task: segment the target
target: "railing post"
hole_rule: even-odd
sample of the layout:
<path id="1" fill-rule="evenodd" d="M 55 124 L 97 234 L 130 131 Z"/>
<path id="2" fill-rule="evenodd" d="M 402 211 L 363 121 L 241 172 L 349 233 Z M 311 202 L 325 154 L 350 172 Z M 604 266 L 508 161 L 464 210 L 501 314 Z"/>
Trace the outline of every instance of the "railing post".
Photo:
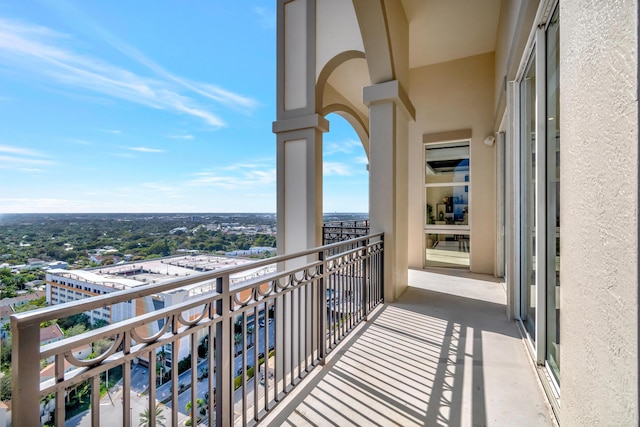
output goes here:
<path id="1" fill-rule="evenodd" d="M 231 300 L 229 278 L 228 273 L 216 279 L 216 291 L 222 296 L 216 303 L 216 313 L 223 318 L 216 325 L 216 370 L 215 374 L 216 382 L 216 427 L 230 426 L 234 420 L 232 420 L 234 397 L 234 393 L 231 375 L 231 366 L 233 362 L 233 358 L 231 344 L 232 337 L 231 306 Z"/>
<path id="2" fill-rule="evenodd" d="M 20 323 L 15 318 L 11 316 L 11 325 L 13 346 L 12 357 L 12 427 L 27 427 L 40 425 L 40 380 L 39 376 L 40 368 L 39 346 L 40 340 L 40 324 Z"/>
<path id="3" fill-rule="evenodd" d="M 380 236 L 381 246 L 382 244 L 382 250 L 380 253 L 380 271 L 379 275 L 380 287 L 379 293 L 380 291 L 379 299 L 380 297 L 381 302 L 384 302 L 384 297 L 385 293 L 384 290 L 385 286 L 384 279 L 384 263 L 385 251 L 384 238 L 384 234 Z"/>
<path id="4" fill-rule="evenodd" d="M 318 254 L 318 259 L 321 263 L 320 268 L 320 275 L 318 291 L 319 292 L 318 299 L 319 330 L 318 339 L 318 357 L 321 365 L 325 365 L 326 349 L 326 338 L 327 330 L 326 319 L 327 307 L 326 284 L 326 277 L 327 265 L 325 257 L 325 250 L 320 250 Z"/>
<path id="5" fill-rule="evenodd" d="M 362 286 L 362 300 L 363 312 L 364 320 L 368 322 L 368 316 L 370 308 L 369 295 L 370 280 L 369 267 L 369 239 L 362 240 L 364 254 L 363 255 L 363 259 Z"/>

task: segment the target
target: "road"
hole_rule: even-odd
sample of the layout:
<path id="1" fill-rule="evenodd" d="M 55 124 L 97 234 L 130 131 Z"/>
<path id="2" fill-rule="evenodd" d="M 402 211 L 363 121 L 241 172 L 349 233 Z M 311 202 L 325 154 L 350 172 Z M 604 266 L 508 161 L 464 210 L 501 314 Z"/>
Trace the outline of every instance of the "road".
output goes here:
<path id="1" fill-rule="evenodd" d="M 148 406 L 148 397 L 145 392 L 149 384 L 148 368 L 134 363 L 131 367 L 131 402 L 132 424 L 137 425 L 141 414 Z M 110 396 L 106 395 L 101 401 L 100 418 L 102 425 L 115 426 L 122 424 L 122 382 L 110 389 Z M 91 427 L 90 411 L 86 411 L 66 421 L 64 426 L 71 427 Z M 191 388 L 186 389 L 178 395 L 179 424 L 187 418 L 185 406 L 191 399 Z M 210 377 L 197 382 L 197 398 L 204 398 L 208 388 L 210 378 L 215 384 L 215 372 Z M 157 402 L 171 395 L 171 380 L 157 388 L 156 393 Z M 178 376 L 178 383 L 186 386 L 191 383 L 191 371 L 190 369 Z M 259 326 L 257 331 L 259 351 L 264 353 L 264 327 Z M 247 367 L 253 366 L 255 346 L 251 346 L 247 351 Z M 270 323 L 268 330 L 269 336 L 268 341 L 270 345 L 275 342 L 275 323 Z M 171 401 L 162 406 L 166 421 L 171 420 Z M 234 374 L 242 367 L 242 353 L 234 359 Z M 198 363 L 198 371 L 207 366 L 207 360 L 203 360 Z M 235 401 L 240 403 L 242 390 L 240 388 L 235 395 Z M 252 395 L 253 382 L 249 382 L 247 393 L 248 397 Z M 253 402 L 251 397 L 248 402 Z"/>

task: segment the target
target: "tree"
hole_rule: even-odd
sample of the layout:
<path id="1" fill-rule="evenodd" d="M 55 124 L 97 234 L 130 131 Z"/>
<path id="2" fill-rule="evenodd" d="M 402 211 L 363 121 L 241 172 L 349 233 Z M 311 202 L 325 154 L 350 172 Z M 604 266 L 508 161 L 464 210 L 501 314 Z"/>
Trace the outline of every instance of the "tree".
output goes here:
<path id="1" fill-rule="evenodd" d="M 77 324 L 65 330 L 65 338 L 67 338 L 84 333 L 87 329 L 85 325 L 83 324 Z"/>
<path id="2" fill-rule="evenodd" d="M 10 370 L 6 372 L 0 379 L 0 401 L 6 401 L 11 400 L 11 394 L 12 392 L 11 387 L 11 372 Z"/>
<path id="3" fill-rule="evenodd" d="M 206 415 L 207 411 L 206 404 L 205 400 L 202 398 L 197 398 L 196 403 L 198 410 L 199 414 L 202 415 Z"/>
<path id="4" fill-rule="evenodd" d="M 253 325 L 247 327 L 247 335 L 249 339 L 248 342 L 249 340 L 248 346 L 251 346 L 254 340 L 253 341 L 253 337 L 255 332 L 255 326 Z"/>
<path id="5" fill-rule="evenodd" d="M 157 404 L 155 408 L 155 426 L 166 427 L 165 421 L 165 417 L 159 404 Z M 140 414 L 139 427 L 154 427 L 150 425 L 150 412 L 148 408 L 147 408 Z"/>
<path id="6" fill-rule="evenodd" d="M 109 325 L 109 322 L 103 319 L 96 319 L 91 326 L 92 329 L 98 329 Z"/>
<path id="7" fill-rule="evenodd" d="M 3 370 L 10 368 L 11 364 L 11 338 L 8 338 L 2 342 L 0 346 L 0 363 Z"/>
<path id="8" fill-rule="evenodd" d="M 197 349 L 198 357 L 203 359 L 207 357 L 209 350 L 209 336 L 208 334 L 204 336 L 203 336 L 199 344 Z"/>
<path id="9" fill-rule="evenodd" d="M 236 349 L 236 353 L 240 353 L 239 352 L 238 348 L 242 342 L 242 334 L 240 333 L 235 333 L 234 336 L 234 342 Z"/>

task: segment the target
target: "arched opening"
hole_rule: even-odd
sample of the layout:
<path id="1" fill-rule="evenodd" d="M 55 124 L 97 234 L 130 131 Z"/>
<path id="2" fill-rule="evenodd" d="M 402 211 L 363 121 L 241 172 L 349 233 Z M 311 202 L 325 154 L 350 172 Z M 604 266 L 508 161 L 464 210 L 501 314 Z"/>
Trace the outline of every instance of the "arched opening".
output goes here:
<path id="1" fill-rule="evenodd" d="M 369 205 L 368 194 L 369 179 L 367 167 L 368 161 L 361 139 L 350 123 L 337 113 L 332 113 L 325 116 L 330 123 L 330 132 L 323 134 L 323 204 L 324 222 L 337 221 L 363 220 L 368 219 L 368 209 Z"/>

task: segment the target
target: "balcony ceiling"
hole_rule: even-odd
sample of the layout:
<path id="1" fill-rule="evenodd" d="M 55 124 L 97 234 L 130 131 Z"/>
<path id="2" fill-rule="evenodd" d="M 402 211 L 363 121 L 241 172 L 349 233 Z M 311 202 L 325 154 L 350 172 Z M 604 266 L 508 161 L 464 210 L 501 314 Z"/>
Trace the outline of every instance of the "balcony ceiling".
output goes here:
<path id="1" fill-rule="evenodd" d="M 435 64 L 494 51 L 502 0 L 401 0 L 409 23 L 410 49 L 409 68 L 415 68 Z M 362 88 L 371 84 L 365 59 L 355 59 L 343 63 L 332 73 L 327 83 L 343 99 L 338 99 L 325 92 L 325 106 L 334 102 L 344 102 L 366 117 L 369 109 L 362 103 Z"/>
<path id="2" fill-rule="evenodd" d="M 414 68 L 434 64 L 494 51 L 501 5 L 501 0 L 483 0 L 479 1 L 459 0 L 401 0 L 410 26 L 410 52 L 409 67 Z"/>

